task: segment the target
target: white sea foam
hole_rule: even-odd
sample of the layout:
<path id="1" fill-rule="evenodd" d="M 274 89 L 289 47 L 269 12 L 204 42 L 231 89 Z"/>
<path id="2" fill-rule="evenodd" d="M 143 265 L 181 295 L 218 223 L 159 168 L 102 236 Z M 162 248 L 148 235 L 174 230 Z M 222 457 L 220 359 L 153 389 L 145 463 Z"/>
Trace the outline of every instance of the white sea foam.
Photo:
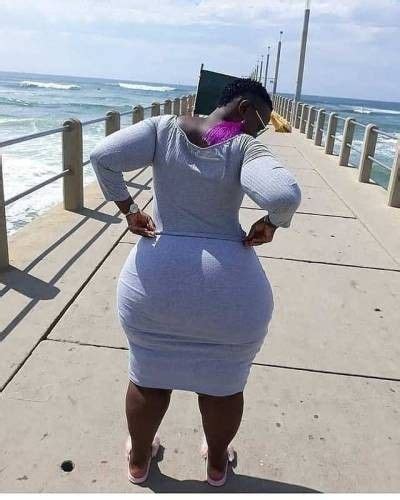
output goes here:
<path id="1" fill-rule="evenodd" d="M 30 87 L 47 88 L 59 90 L 71 90 L 80 89 L 80 86 L 72 84 L 62 84 L 50 82 L 41 82 L 31 81 L 27 80 L 29 81 L 24 81 L 20 82 L 20 86 L 23 87 Z"/>
<path id="2" fill-rule="evenodd" d="M 354 107 L 352 112 L 363 114 L 385 114 L 400 115 L 400 111 L 393 110 L 389 109 L 371 108 L 365 107 Z"/>
<path id="3" fill-rule="evenodd" d="M 121 83 L 120 81 L 119 86 L 122 88 L 133 90 L 155 91 L 162 92 L 171 91 L 175 90 L 175 88 L 166 86 L 153 86 L 142 84 Z"/>

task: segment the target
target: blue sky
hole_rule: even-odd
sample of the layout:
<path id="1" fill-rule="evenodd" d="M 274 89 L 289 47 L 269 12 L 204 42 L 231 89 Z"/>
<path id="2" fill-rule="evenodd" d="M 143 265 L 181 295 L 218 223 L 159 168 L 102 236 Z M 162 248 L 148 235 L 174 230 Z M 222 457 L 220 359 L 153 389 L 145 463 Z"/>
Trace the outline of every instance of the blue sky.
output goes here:
<path id="1" fill-rule="evenodd" d="M 271 45 L 271 66 L 274 67 L 279 29 L 284 31 L 278 91 L 293 92 L 295 88 L 304 8 L 304 0 L 42 0 L 0 0 L 0 70 L 100 77 L 139 81 L 190 84 L 196 84 L 200 63 L 204 62 L 205 68 L 241 76 L 248 75 L 262 54 L 266 54 L 266 46 Z M 311 14 L 303 93 L 312 94 L 400 101 L 400 0 L 311 0 Z"/>

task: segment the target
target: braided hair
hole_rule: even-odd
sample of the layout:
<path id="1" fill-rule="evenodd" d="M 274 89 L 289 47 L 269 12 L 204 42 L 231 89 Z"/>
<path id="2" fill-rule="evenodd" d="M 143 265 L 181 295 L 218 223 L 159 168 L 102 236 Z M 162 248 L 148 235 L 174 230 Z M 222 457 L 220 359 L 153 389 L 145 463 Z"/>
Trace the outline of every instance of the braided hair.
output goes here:
<path id="1" fill-rule="evenodd" d="M 259 97 L 261 100 L 265 101 L 268 106 L 272 111 L 273 107 L 271 99 L 266 89 L 261 83 L 250 78 L 239 78 L 225 86 L 218 102 L 218 107 L 226 105 L 230 102 L 235 98 L 239 96 L 243 96 L 244 97 L 248 95 Z"/>

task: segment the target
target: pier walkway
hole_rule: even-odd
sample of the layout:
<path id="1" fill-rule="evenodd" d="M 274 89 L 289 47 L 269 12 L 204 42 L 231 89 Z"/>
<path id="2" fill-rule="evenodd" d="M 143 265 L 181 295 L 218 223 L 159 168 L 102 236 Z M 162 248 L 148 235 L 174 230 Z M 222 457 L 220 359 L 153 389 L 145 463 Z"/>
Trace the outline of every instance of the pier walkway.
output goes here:
<path id="1" fill-rule="evenodd" d="M 124 396 L 127 380 L 127 344 L 115 317 L 115 287 L 120 268 L 138 237 L 126 233 L 124 221 L 112 203 L 105 203 L 96 184 L 85 189 L 85 209 L 76 214 L 57 207 L 10 237 L 12 268 L 0 275 L 0 415 L 0 491 L 5 492 L 265 492 L 400 492 L 400 210 L 386 206 L 386 192 L 377 186 L 357 182 L 355 169 L 338 166 L 337 157 L 327 156 L 296 130 L 287 135 L 268 132 L 261 137 L 298 178 L 304 198 L 289 230 L 278 230 L 273 243 L 255 247 L 275 293 L 275 314 L 264 346 L 255 360 L 246 390 L 244 419 L 234 443 L 238 452 L 237 463 L 225 487 L 216 490 L 204 482 L 204 463 L 198 453 L 202 432 L 195 393 L 173 392 L 170 408 L 160 429 L 163 448 L 145 487 L 128 484 L 123 449 L 126 434 Z M 130 173 L 130 188 L 140 206 L 151 211 L 151 169 Z M 240 217 L 246 230 L 263 214 L 251 200 L 245 198 Z M 59 465 L 69 460 L 75 465 L 71 472 L 64 472 Z"/>

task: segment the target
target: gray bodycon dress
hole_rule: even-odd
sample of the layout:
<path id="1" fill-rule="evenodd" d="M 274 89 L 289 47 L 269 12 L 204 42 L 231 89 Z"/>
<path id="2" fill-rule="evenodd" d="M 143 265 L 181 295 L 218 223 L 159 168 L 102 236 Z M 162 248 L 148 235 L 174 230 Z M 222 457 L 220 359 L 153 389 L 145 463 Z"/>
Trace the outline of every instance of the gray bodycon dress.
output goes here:
<path id="1" fill-rule="evenodd" d="M 261 142 L 244 133 L 211 147 L 202 148 L 191 143 L 172 114 L 150 118 L 114 133 L 101 141 L 90 155 L 100 186 L 107 200 L 126 200 L 129 195 L 121 172 L 153 165 L 153 217 L 156 227 L 156 238 L 141 237 L 128 256 L 119 278 L 117 294 L 118 314 L 129 344 L 129 378 L 142 387 L 177 389 L 219 396 L 237 393 L 244 389 L 252 361 L 264 342 L 273 309 L 273 298 L 270 285 L 253 247 L 245 247 L 242 242 L 245 233 L 237 219 L 244 192 L 269 214 L 272 223 L 287 228 L 300 202 L 300 191 L 296 181 Z"/>

